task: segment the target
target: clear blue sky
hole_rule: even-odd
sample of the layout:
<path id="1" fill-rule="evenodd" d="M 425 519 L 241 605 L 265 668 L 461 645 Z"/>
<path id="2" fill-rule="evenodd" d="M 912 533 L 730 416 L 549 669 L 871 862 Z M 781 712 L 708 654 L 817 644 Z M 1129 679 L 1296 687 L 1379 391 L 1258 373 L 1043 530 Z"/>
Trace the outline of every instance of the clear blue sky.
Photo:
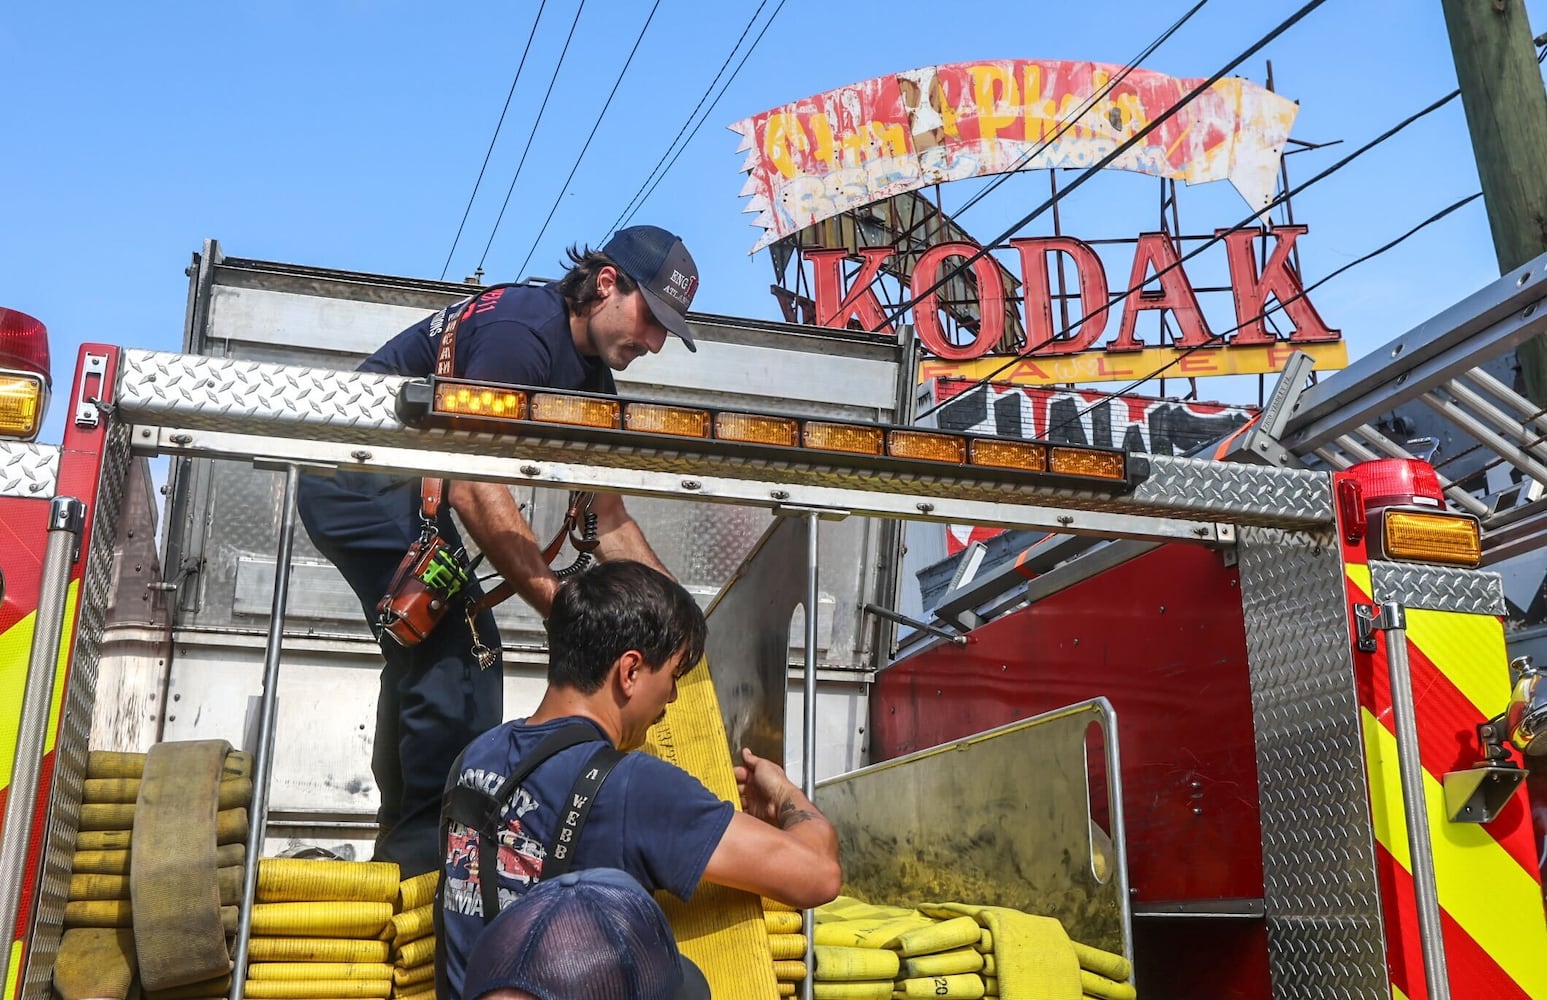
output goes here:
<path id="1" fill-rule="evenodd" d="M 56 395 L 43 438 L 57 441 L 66 408 L 61 401 L 79 342 L 95 340 L 174 351 L 180 344 L 189 256 L 212 236 L 232 255 L 410 276 L 439 277 L 538 5 L 433 3 L 374 0 L 273 0 L 255 4 L 9 4 L 0 16 L 0 60 L 8 79 L 0 119 L 4 236 L 0 241 L 0 303 L 42 318 L 53 335 Z M 636 219 L 682 233 L 703 272 L 698 309 L 774 319 L 768 254 L 746 254 L 758 234 L 744 214 L 734 120 L 822 90 L 914 66 L 988 58 L 1055 58 L 1125 63 L 1191 5 L 1177 0 L 974 4 L 787 1 L 723 98 Z M 555 275 L 566 243 L 601 241 L 693 108 L 758 5 L 756 0 L 663 0 L 568 192 L 559 192 L 650 9 L 650 3 L 588 0 L 486 267 L 489 280 L 514 278 L 552 204 L 559 207 L 526 272 Z M 1456 85 L 1439 0 L 1332 0 L 1239 71 L 1261 83 L 1271 57 L 1278 91 L 1302 103 L 1295 138 L 1345 145 L 1292 157 L 1293 176 L 1301 180 Z M 1308 281 L 1320 277 L 1479 187 L 1458 101 L 1295 200 Z M 1480 201 L 1322 289 L 1315 302 L 1357 357 L 1497 275 Z M 460 278 L 476 265 L 551 76 L 578 0 L 550 0 L 449 277 Z M 1144 67 L 1184 78 L 1207 76 L 1300 5 L 1286 0 L 1214 0 Z M 1065 230 L 1088 238 L 1128 237 L 1156 225 L 1156 181 L 1117 173 L 1086 186 L 1064 208 Z M 994 236 L 1044 197 L 1047 177 L 1036 174 L 1007 185 L 960 220 L 979 237 Z M 1222 183 L 1182 190 L 1182 229 L 1206 233 L 1246 214 L 1236 194 Z M 947 212 L 983 185 L 969 180 L 945 189 Z M 768 0 L 753 35 L 780 3 Z"/>

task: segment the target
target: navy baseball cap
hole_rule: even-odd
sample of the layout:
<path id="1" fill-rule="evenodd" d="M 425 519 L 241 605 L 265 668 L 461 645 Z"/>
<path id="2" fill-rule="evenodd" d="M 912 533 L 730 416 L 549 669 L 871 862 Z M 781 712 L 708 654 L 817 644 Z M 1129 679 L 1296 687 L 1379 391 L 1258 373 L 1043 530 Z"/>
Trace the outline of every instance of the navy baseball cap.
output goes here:
<path id="1" fill-rule="evenodd" d="M 667 330 L 681 339 L 691 352 L 697 349 L 685 318 L 700 281 L 696 264 L 679 237 L 660 227 L 641 225 L 618 230 L 601 251 L 614 261 L 630 278 L 637 282 L 654 316 Z"/>
<path id="2" fill-rule="evenodd" d="M 542 1000 L 710 1000 L 710 988 L 701 970 L 681 954 L 663 911 L 637 881 L 621 870 L 596 867 L 540 881 L 499 914 L 483 931 L 471 949 L 464 978 L 463 1000 L 474 1000 L 501 989 L 519 990 Z"/>

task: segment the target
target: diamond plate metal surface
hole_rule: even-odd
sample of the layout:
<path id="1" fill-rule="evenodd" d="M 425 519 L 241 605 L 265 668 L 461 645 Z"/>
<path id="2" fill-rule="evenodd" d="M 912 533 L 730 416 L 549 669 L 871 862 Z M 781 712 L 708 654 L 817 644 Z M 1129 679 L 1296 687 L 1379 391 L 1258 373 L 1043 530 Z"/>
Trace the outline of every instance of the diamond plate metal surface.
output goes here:
<path id="1" fill-rule="evenodd" d="M 1256 732 L 1263 842 L 1264 898 L 1275 1000 L 1306 998 L 1390 998 L 1367 783 L 1347 619 L 1341 554 L 1331 531 L 1286 533 L 1275 529 L 1242 528 L 1239 539 L 1240 573 Z"/>
<path id="2" fill-rule="evenodd" d="M 1410 608 L 1505 616 L 1507 610 L 1502 578 L 1496 573 L 1451 567 L 1426 566 L 1395 562 L 1371 560 L 1369 564 L 1373 600 L 1378 603 L 1396 601 Z"/>
<path id="3" fill-rule="evenodd" d="M 179 429 L 380 446 L 437 446 L 449 452 L 559 461 L 687 475 L 752 476 L 894 493 L 936 492 L 964 500 L 1053 503 L 1079 509 L 1148 515 L 1194 512 L 1241 524 L 1304 526 L 1331 522 L 1330 478 L 1322 473 L 1150 455 L 1151 475 L 1126 497 L 1095 490 L 1021 486 L 959 477 L 952 468 L 939 474 L 875 475 L 865 468 L 837 469 L 779 460 L 736 461 L 723 456 L 653 449 L 646 454 L 630 448 L 566 440 L 441 431 L 417 431 L 403 426 L 393 415 L 392 401 L 402 378 L 144 351 L 123 352 L 120 411 L 132 422 Z M 153 440 L 154 430 L 143 426 L 138 433 Z"/>
<path id="4" fill-rule="evenodd" d="M 21 995 L 27 1000 L 49 1000 L 52 994 L 52 971 L 62 932 L 63 910 L 68 899 L 73 851 L 77 832 L 90 733 L 94 710 L 102 639 L 114 586 L 114 554 L 118 516 L 122 504 L 130 458 L 127 426 L 114 419 L 106 436 L 103 466 L 79 599 L 79 624 L 64 698 L 61 731 L 57 742 L 44 861 L 31 949 Z"/>
<path id="5" fill-rule="evenodd" d="M 2 442 L 0 446 L 0 496 L 8 497 L 48 499 L 54 497 L 59 449 L 55 446 L 16 442 Z"/>

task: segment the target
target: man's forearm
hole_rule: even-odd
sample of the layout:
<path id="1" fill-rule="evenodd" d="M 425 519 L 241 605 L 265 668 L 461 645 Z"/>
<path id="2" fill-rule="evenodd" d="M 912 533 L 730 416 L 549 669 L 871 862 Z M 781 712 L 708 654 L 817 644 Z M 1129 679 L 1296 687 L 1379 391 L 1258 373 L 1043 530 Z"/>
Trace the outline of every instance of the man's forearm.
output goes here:
<path id="1" fill-rule="evenodd" d="M 603 561 L 625 559 L 637 561 L 672 576 L 649 545 L 637 523 L 627 512 L 620 497 L 609 494 L 600 494 L 595 497 L 592 508 L 598 519 L 598 537 L 597 556 Z"/>
<path id="2" fill-rule="evenodd" d="M 506 581 L 514 585 L 518 594 L 544 618 L 549 614 L 558 582 L 543 558 L 541 548 L 508 488 L 501 484 L 461 481 L 453 481 L 448 484 L 449 502 L 486 558 Z"/>
<path id="3" fill-rule="evenodd" d="M 777 806 L 777 823 L 779 827 L 826 856 L 836 858 L 838 851 L 837 835 L 834 827 L 799 790 L 791 788 Z"/>

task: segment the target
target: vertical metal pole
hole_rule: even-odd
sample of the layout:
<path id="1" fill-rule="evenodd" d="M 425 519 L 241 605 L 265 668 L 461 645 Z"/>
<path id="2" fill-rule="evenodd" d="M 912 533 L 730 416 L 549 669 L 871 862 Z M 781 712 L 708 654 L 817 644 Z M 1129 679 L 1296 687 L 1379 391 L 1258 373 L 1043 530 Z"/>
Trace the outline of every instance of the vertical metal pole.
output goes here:
<path id="1" fill-rule="evenodd" d="M 0 991 L 9 983 L 12 936 L 19 913 L 23 871 L 32 837 L 32 826 L 40 767 L 61 646 L 72 566 L 78 556 L 86 505 L 73 497 L 56 497 L 51 502 L 38 601 L 16 742 L 17 747 L 0 835 L 0 954 Z"/>
<path id="2" fill-rule="evenodd" d="M 249 831 L 244 862 L 242 902 L 234 956 L 230 1000 L 243 1000 L 251 930 L 251 921 L 258 877 L 258 863 L 266 832 L 266 817 L 276 725 L 279 664 L 295 530 L 294 526 L 297 502 L 298 467 L 288 463 L 284 468 L 285 478 L 268 641 L 265 655 L 263 685 L 260 702 Z"/>
<path id="3" fill-rule="evenodd" d="M 1392 704 L 1411 864 L 1422 942 L 1422 952 L 1429 1000 L 1449 1000 L 1450 994 L 1441 919 L 1418 740 L 1406 634 L 1405 608 L 1398 602 L 1384 602 L 1374 627 L 1385 631 Z"/>
<path id="4" fill-rule="evenodd" d="M 807 513 L 807 582 L 805 604 L 804 668 L 803 685 L 803 776 L 802 789 L 808 800 L 814 800 L 816 741 L 816 697 L 818 594 L 819 563 L 818 558 L 819 516 L 815 511 Z M 806 974 L 802 987 L 802 1000 L 813 1000 L 815 959 L 813 943 L 814 925 L 813 911 L 808 909 L 803 912 L 803 929 L 806 939 Z"/>

